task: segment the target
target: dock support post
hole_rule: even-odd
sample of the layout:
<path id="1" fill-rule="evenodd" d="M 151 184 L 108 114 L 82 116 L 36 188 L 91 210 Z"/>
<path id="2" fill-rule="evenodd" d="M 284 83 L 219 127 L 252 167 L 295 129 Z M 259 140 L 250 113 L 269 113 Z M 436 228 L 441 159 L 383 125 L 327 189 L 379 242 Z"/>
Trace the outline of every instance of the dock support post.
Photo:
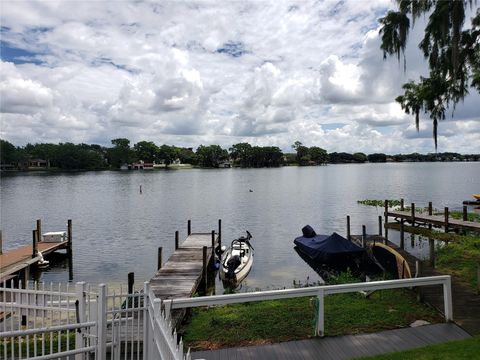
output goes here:
<path id="1" fill-rule="evenodd" d="M 428 215 L 431 216 L 433 215 L 433 207 L 432 202 L 429 202 L 428 207 Z M 432 227 L 432 225 L 433 224 L 429 223 L 428 227 L 431 231 Z"/>
<path id="2" fill-rule="evenodd" d="M 215 254 L 215 232 L 213 229 L 211 232 L 211 238 L 212 254 L 212 259 L 214 258 Z"/>
<path id="3" fill-rule="evenodd" d="M 220 218 L 218 221 L 218 244 L 221 249 L 222 235 L 222 221 Z"/>
<path id="4" fill-rule="evenodd" d="M 207 280 L 207 246 L 203 246 L 203 271 L 204 287 L 205 295 L 207 292 L 208 287 Z"/>
<path id="5" fill-rule="evenodd" d="M 413 228 L 415 225 L 415 203 L 411 203 L 411 222 Z"/>
<path id="6" fill-rule="evenodd" d="M 36 222 L 37 238 L 37 242 L 39 242 L 41 241 L 42 231 L 41 232 L 42 228 L 41 221 L 40 219 L 37 219 Z"/>
<path id="7" fill-rule="evenodd" d="M 160 247 L 158 248 L 157 261 L 157 270 L 160 270 L 162 266 L 162 247 Z"/>
<path id="8" fill-rule="evenodd" d="M 384 204 L 385 210 L 384 214 L 385 218 L 385 239 L 384 241 L 386 245 L 388 242 L 388 200 L 385 200 L 385 206 Z"/>
<path id="9" fill-rule="evenodd" d="M 404 232 L 404 220 L 402 219 L 400 223 L 400 248 L 403 249 L 404 249 L 404 237 L 405 239 Z"/>
<path id="10" fill-rule="evenodd" d="M 72 253 L 72 220 L 70 219 L 68 219 L 67 224 L 67 242 L 68 240 L 67 247 L 67 252 L 71 257 Z"/>
<path id="11" fill-rule="evenodd" d="M 431 267 L 434 268 L 435 268 L 435 244 L 434 239 L 429 238 L 429 258 L 430 258 L 429 262 Z"/>
<path id="12" fill-rule="evenodd" d="M 191 220 L 188 220 L 187 223 L 187 234 L 188 236 L 191 235 Z"/>
<path id="13" fill-rule="evenodd" d="M 366 248 L 367 239 L 365 238 L 367 238 L 366 231 L 366 226 L 364 225 L 362 225 L 362 247 L 365 248 Z"/>
<path id="14" fill-rule="evenodd" d="M 451 286 L 451 277 L 448 277 L 448 278 L 443 285 L 444 305 L 444 310 L 445 318 L 446 322 L 454 321 L 453 320 L 452 297 Z"/>
<path id="15" fill-rule="evenodd" d="M 37 230 L 32 230 L 32 258 L 35 258 L 37 255 Z"/>
<path id="16" fill-rule="evenodd" d="M 351 240 L 351 234 L 350 221 L 350 217 L 351 216 L 347 215 L 347 238 L 350 242 Z"/>
<path id="17" fill-rule="evenodd" d="M 446 234 L 448 232 L 449 224 L 449 208 L 447 207 L 444 208 L 444 214 L 445 230 Z"/>
<path id="18" fill-rule="evenodd" d="M 0 255 L 4 254 L 3 253 L 3 249 L 2 251 L 3 248 L 2 245 L 3 247 L 3 239 L 2 230 L 0 230 Z"/>
<path id="19" fill-rule="evenodd" d="M 378 222 L 379 236 L 382 237 L 382 216 L 378 216 Z"/>
<path id="20" fill-rule="evenodd" d="M 134 272 L 129 272 L 128 275 L 128 294 L 133 294 L 134 290 Z"/>
<path id="21" fill-rule="evenodd" d="M 420 260 L 416 260 L 416 271 L 415 278 L 418 278 L 422 276 L 422 263 Z M 422 297 L 421 288 L 420 286 L 416 288 L 416 293 L 417 301 L 420 302 L 422 301 Z"/>
<path id="22" fill-rule="evenodd" d="M 402 211 L 406 210 L 404 208 L 404 199 L 402 199 L 404 198 L 400 199 L 400 210 Z"/>
<path id="23" fill-rule="evenodd" d="M 175 234 L 175 250 L 177 250 L 179 246 L 179 231 L 176 231 Z"/>
<path id="24" fill-rule="evenodd" d="M 467 205 L 466 207 L 464 204 L 463 209 L 463 218 L 462 216 L 463 221 L 467 221 L 468 219 Z"/>

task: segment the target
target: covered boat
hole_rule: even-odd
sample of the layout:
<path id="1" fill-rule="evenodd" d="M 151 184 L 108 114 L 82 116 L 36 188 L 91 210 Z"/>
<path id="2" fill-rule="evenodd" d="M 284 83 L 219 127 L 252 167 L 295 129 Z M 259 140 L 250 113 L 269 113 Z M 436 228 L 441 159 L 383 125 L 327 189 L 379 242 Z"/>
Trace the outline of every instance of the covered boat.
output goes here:
<path id="1" fill-rule="evenodd" d="M 358 246 L 335 232 L 330 235 L 317 235 L 313 229 L 308 225 L 302 228 L 303 236 L 295 238 L 294 242 L 298 249 L 300 251 L 311 259 L 323 263 L 336 263 L 349 262 L 361 256 L 365 253 L 365 249 Z"/>

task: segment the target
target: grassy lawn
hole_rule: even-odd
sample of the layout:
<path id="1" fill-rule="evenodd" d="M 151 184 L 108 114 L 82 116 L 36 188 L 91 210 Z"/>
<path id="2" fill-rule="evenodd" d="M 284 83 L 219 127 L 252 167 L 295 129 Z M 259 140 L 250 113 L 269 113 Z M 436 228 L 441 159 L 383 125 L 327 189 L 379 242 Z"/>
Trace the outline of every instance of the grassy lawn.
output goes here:
<path id="1" fill-rule="evenodd" d="M 405 359 L 426 360 L 463 360 L 480 359 L 480 337 L 477 336 L 466 340 L 454 341 L 406 351 L 387 354 L 370 357 L 363 357 L 362 360 L 401 360 Z"/>
<path id="2" fill-rule="evenodd" d="M 270 343 L 314 337 L 315 315 L 315 300 L 310 298 L 296 298 L 283 300 L 256 302 L 192 310 L 192 316 L 189 322 L 182 329 L 185 345 L 193 350 L 201 350 L 235 346 L 241 346 Z M 325 331 L 327 336 L 331 336 L 371 332 L 408 326 L 412 322 L 418 319 L 426 320 L 433 323 L 444 320 L 434 310 L 416 302 L 412 293 L 406 290 L 384 290 L 376 292 L 367 298 L 358 293 L 333 295 L 325 297 Z"/>

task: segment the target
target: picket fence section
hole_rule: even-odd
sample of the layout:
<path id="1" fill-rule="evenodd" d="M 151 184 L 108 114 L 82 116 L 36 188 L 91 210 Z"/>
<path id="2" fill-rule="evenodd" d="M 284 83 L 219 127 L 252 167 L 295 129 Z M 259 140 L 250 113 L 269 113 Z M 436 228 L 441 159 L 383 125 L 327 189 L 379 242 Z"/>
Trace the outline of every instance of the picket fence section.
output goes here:
<path id="1" fill-rule="evenodd" d="M 143 290 L 128 294 L 122 288 L 108 292 L 107 287 L 102 284 L 94 288 L 82 282 L 72 285 L 52 284 L 48 285 L 29 282 L 25 284 L 0 283 L 0 359 L 72 359 L 78 360 L 89 359 L 107 360 L 128 359 L 132 360 L 161 359 L 186 360 L 190 359 L 190 353 L 184 354 L 182 341 L 178 341 L 177 336 L 165 314 L 160 308 L 161 301 L 150 294 L 149 284 L 145 282 Z"/>

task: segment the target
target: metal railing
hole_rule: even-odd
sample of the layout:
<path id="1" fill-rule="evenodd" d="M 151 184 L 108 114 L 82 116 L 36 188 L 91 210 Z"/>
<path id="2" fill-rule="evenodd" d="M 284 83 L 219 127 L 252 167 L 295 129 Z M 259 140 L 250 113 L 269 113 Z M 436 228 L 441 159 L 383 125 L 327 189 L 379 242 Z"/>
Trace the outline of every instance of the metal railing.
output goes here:
<path id="1" fill-rule="evenodd" d="M 393 280 L 377 281 L 370 282 L 320 286 L 301 288 L 276 290 L 214 296 L 191 298 L 183 298 L 163 301 L 166 313 L 169 314 L 170 310 L 206 306 L 223 305 L 248 302 L 316 296 L 318 300 L 318 313 L 316 319 L 316 334 L 320 336 L 324 336 L 324 297 L 329 295 L 343 293 L 401 288 L 406 288 L 424 286 L 443 285 L 444 309 L 445 321 L 453 321 L 451 286 L 451 277 L 448 275 L 441 276 L 423 277 L 417 278 Z"/>

